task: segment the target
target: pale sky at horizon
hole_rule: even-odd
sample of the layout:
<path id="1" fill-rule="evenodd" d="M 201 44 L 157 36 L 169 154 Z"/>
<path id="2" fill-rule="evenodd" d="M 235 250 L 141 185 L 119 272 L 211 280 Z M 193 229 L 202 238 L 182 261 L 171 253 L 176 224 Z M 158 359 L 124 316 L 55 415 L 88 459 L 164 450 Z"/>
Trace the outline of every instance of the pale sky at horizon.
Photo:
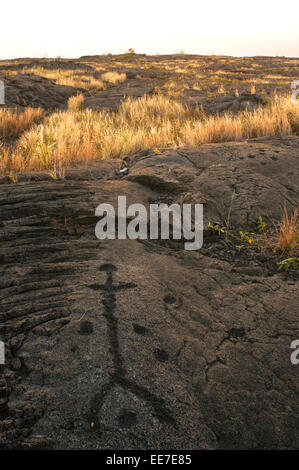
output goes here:
<path id="1" fill-rule="evenodd" d="M 286 0 L 282 2 L 263 0 L 252 0 L 248 2 L 233 0 L 222 1 L 170 0 L 152 0 L 148 2 L 133 0 L 95 1 L 59 0 L 45 1 L 31 0 L 19 1 L 1 4 L 0 11 L 1 18 L 0 37 L 0 58 L 41 57 L 75 57 L 106 53 L 122 53 L 132 47 L 138 53 L 156 54 L 171 54 L 182 50 L 191 54 L 209 54 L 243 56 L 260 55 L 299 57 L 299 0 Z"/>

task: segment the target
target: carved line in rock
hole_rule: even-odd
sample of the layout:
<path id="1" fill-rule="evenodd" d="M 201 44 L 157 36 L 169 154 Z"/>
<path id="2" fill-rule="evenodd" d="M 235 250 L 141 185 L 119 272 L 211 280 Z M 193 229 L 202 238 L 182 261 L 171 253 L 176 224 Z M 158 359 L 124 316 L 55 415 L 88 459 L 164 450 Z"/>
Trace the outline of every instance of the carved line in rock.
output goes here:
<path id="1" fill-rule="evenodd" d="M 93 423 L 94 429 L 101 430 L 101 425 L 99 419 L 96 415 L 100 412 L 107 394 L 117 385 L 129 391 L 139 398 L 147 402 L 152 408 L 155 415 L 161 423 L 167 423 L 176 426 L 175 420 L 166 405 L 164 400 L 151 392 L 144 387 L 137 384 L 126 377 L 127 372 L 125 368 L 119 346 L 118 335 L 118 319 L 115 314 L 116 306 L 116 294 L 120 291 L 137 287 L 135 283 L 122 283 L 115 285 L 113 281 L 113 274 L 117 269 L 113 264 L 102 264 L 99 269 L 106 274 L 106 280 L 105 284 L 94 284 L 87 286 L 94 290 L 102 290 L 104 294 L 102 301 L 104 308 L 104 316 L 107 322 L 109 340 L 113 363 L 113 372 L 111 373 L 109 382 L 105 384 L 100 392 L 95 394 L 90 403 L 90 419 Z"/>

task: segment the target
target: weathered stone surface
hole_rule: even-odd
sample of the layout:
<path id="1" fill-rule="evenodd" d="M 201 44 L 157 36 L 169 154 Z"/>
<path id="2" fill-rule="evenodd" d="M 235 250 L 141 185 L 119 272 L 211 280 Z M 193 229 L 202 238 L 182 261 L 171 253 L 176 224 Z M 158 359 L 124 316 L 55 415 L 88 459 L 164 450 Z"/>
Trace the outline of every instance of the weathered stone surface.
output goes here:
<path id="1" fill-rule="evenodd" d="M 199 148 L 189 149 L 185 152 L 187 157 L 196 167 L 201 172 L 213 164 L 233 163 L 240 168 L 245 168 L 259 174 L 269 177 L 283 185 L 289 190 L 294 192 L 296 189 L 296 181 L 298 174 L 298 169 L 299 165 L 298 160 L 299 144 L 298 137 L 271 137 L 270 139 L 266 137 L 258 138 L 242 142 L 232 142 L 220 144 L 209 144 L 203 145 Z M 184 153 L 181 149 L 180 153 Z"/>
<path id="2" fill-rule="evenodd" d="M 291 210 L 296 209 L 296 201 L 290 198 L 285 188 L 280 184 L 267 177 L 243 168 L 239 168 L 236 164 L 220 164 L 216 165 L 212 165 L 199 176 L 194 183 L 198 188 L 209 200 L 205 207 L 205 214 L 211 221 L 215 220 L 225 222 L 230 212 L 230 226 L 244 230 L 254 228 L 259 216 L 270 219 L 278 220 L 281 216 L 284 203 Z"/>
<path id="3" fill-rule="evenodd" d="M 117 85 L 110 85 L 109 90 L 105 90 L 99 91 L 91 96 L 85 96 L 84 106 L 95 111 L 100 111 L 105 108 L 109 109 L 113 111 L 117 111 L 122 101 L 129 97 L 134 98 L 140 98 L 146 95 L 151 94 L 153 86 L 145 84 L 141 84 L 138 80 L 134 79 L 130 79 L 130 75 L 126 77 L 130 80 L 125 82 Z"/>
<path id="4" fill-rule="evenodd" d="M 145 204 L 164 199 L 170 202 L 190 200 L 197 202 L 200 193 L 208 212 L 211 201 L 226 213 L 232 188 L 236 190 L 231 216 L 233 225 L 244 224 L 244 204 L 252 204 L 250 214 L 272 208 L 273 202 L 298 201 L 298 178 L 288 182 L 288 169 L 284 159 L 292 159 L 299 140 L 294 138 L 271 143 L 271 139 L 253 143 L 218 145 L 178 151 L 173 150 L 156 155 L 151 151 L 145 151 L 122 163 L 128 166 L 128 175 L 123 177 L 114 163 L 105 162 L 67 172 L 66 179 L 60 181 L 32 180 L 0 186 L 1 225 L 0 273 L 0 337 L 5 341 L 7 362 L 1 369 L 0 394 L 1 448 L 106 449 L 298 449 L 298 367 L 290 363 L 290 342 L 299 337 L 298 318 L 298 289 L 294 277 L 273 270 L 263 258 L 238 255 L 228 261 L 216 247 L 220 241 L 204 240 L 203 251 L 185 252 L 182 245 L 146 240 L 97 240 L 94 234 L 95 224 L 94 209 L 99 203 L 106 202 L 116 205 L 117 195 L 127 195 L 128 203 L 139 202 Z M 264 166 L 251 167 L 253 159 L 246 156 L 259 149 L 261 145 L 278 157 L 278 161 L 269 158 L 267 174 L 263 176 Z M 128 179 L 135 174 L 146 172 L 148 179 L 138 182 Z M 159 175 L 159 185 L 152 185 L 149 178 L 151 168 L 153 175 Z M 168 181 L 175 181 L 176 192 Z M 281 215 L 272 210 L 273 219 Z"/>
<path id="5" fill-rule="evenodd" d="M 56 84 L 54 80 L 46 79 L 48 78 L 27 74 L 21 74 L 16 76 L 4 75 L 2 77 L 0 69 L 0 79 L 4 81 L 5 85 L 5 104 L 9 107 L 25 107 L 29 106 L 34 107 L 43 107 L 45 110 L 59 108 L 67 104 L 68 98 L 83 90 L 74 87 Z"/>
<path id="6" fill-rule="evenodd" d="M 138 182 L 144 185 L 162 192 L 179 192 L 186 191 L 195 177 L 195 169 L 193 164 L 183 157 L 177 152 L 171 151 L 167 151 L 160 155 L 150 155 L 136 159 L 126 160 L 132 166 L 129 173 L 129 175 L 125 178 L 131 181 Z"/>

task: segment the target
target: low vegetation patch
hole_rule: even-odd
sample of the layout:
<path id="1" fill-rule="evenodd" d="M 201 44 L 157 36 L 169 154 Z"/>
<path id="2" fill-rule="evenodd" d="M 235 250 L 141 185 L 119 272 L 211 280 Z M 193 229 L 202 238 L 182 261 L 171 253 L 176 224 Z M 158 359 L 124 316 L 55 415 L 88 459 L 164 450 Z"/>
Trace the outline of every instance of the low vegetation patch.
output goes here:
<path id="1" fill-rule="evenodd" d="M 276 230 L 278 237 L 277 246 L 276 244 L 275 250 L 284 253 L 293 254 L 295 249 L 298 244 L 299 238 L 298 215 L 298 209 L 295 210 L 293 214 L 289 216 L 286 207 L 284 210 L 281 222 L 278 228 L 276 226 Z"/>
<path id="2" fill-rule="evenodd" d="M 68 100 L 68 110 L 71 111 L 79 111 L 83 109 L 84 101 L 84 95 L 82 94 L 78 94 L 78 95 L 70 97 Z"/>
<path id="3" fill-rule="evenodd" d="M 0 152 L 0 164 L 2 173 L 42 170 L 57 168 L 57 163 L 61 167 L 71 164 L 106 158 L 117 158 L 133 154 L 140 149 L 172 146 L 197 145 L 205 143 L 235 141 L 262 136 L 289 135 L 299 127 L 299 107 L 292 103 L 289 98 L 275 97 L 271 103 L 252 112 L 244 111 L 236 115 L 228 113 L 224 115 L 206 116 L 203 111 L 189 108 L 171 98 L 160 95 L 124 101 L 117 112 L 82 110 L 83 96 L 79 95 L 70 99 L 68 111 L 54 113 L 46 118 L 42 124 L 36 125 L 22 134 L 8 157 L 4 151 Z M 20 114 L 7 111 L 0 113 L 0 135 L 5 136 L 12 135 L 17 136 L 26 129 L 42 119 L 42 111 L 29 109 Z"/>
<path id="4" fill-rule="evenodd" d="M 19 112 L 15 110 L 7 109 L 0 109 L 0 139 L 13 138 L 17 137 L 26 130 L 30 128 L 33 124 L 41 122 L 43 119 L 43 113 L 42 109 L 38 108 L 26 108 L 23 112 Z"/>
<path id="5" fill-rule="evenodd" d="M 21 73 L 27 74 L 31 74 L 43 77 L 54 80 L 57 84 L 61 85 L 70 86 L 77 88 L 82 88 L 89 91 L 92 90 L 101 90 L 106 88 L 106 86 L 103 81 L 103 80 L 95 78 L 93 75 L 83 70 L 82 71 L 66 70 L 48 70 L 39 66 L 30 68 L 26 67 L 25 66 Z"/>
<path id="6" fill-rule="evenodd" d="M 299 236 L 298 217 L 298 208 L 290 216 L 285 206 L 280 223 L 278 225 L 274 224 L 269 225 L 261 216 L 258 217 L 255 231 L 235 231 L 229 228 L 229 218 L 224 225 L 208 222 L 209 229 L 217 234 L 231 244 L 237 252 L 249 254 L 249 250 L 255 253 L 270 253 L 275 254 L 277 259 L 281 259 L 281 255 L 289 255 L 289 257 L 278 262 L 277 265 L 279 271 L 297 270 L 299 266 L 298 249 Z"/>
<path id="7" fill-rule="evenodd" d="M 125 73 L 109 72 L 107 72 L 103 74 L 102 73 L 101 77 L 103 81 L 106 81 L 114 84 L 121 83 L 126 81 L 127 77 Z"/>

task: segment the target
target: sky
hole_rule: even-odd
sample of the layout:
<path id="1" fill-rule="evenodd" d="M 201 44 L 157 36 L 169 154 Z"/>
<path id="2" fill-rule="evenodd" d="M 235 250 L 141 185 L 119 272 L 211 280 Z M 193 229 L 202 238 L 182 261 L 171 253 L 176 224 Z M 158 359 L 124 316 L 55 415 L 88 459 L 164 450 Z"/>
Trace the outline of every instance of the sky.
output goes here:
<path id="1" fill-rule="evenodd" d="M 15 0 L 2 2 L 0 9 L 0 58 L 37 57 L 76 57 L 107 53 L 123 53 L 130 48 L 139 53 L 156 54 L 170 54 L 183 51 L 187 54 L 209 54 L 242 56 L 265 55 L 299 57 L 299 0 L 252 0 L 248 1 L 236 0 L 149 0 L 79 0 Z"/>

